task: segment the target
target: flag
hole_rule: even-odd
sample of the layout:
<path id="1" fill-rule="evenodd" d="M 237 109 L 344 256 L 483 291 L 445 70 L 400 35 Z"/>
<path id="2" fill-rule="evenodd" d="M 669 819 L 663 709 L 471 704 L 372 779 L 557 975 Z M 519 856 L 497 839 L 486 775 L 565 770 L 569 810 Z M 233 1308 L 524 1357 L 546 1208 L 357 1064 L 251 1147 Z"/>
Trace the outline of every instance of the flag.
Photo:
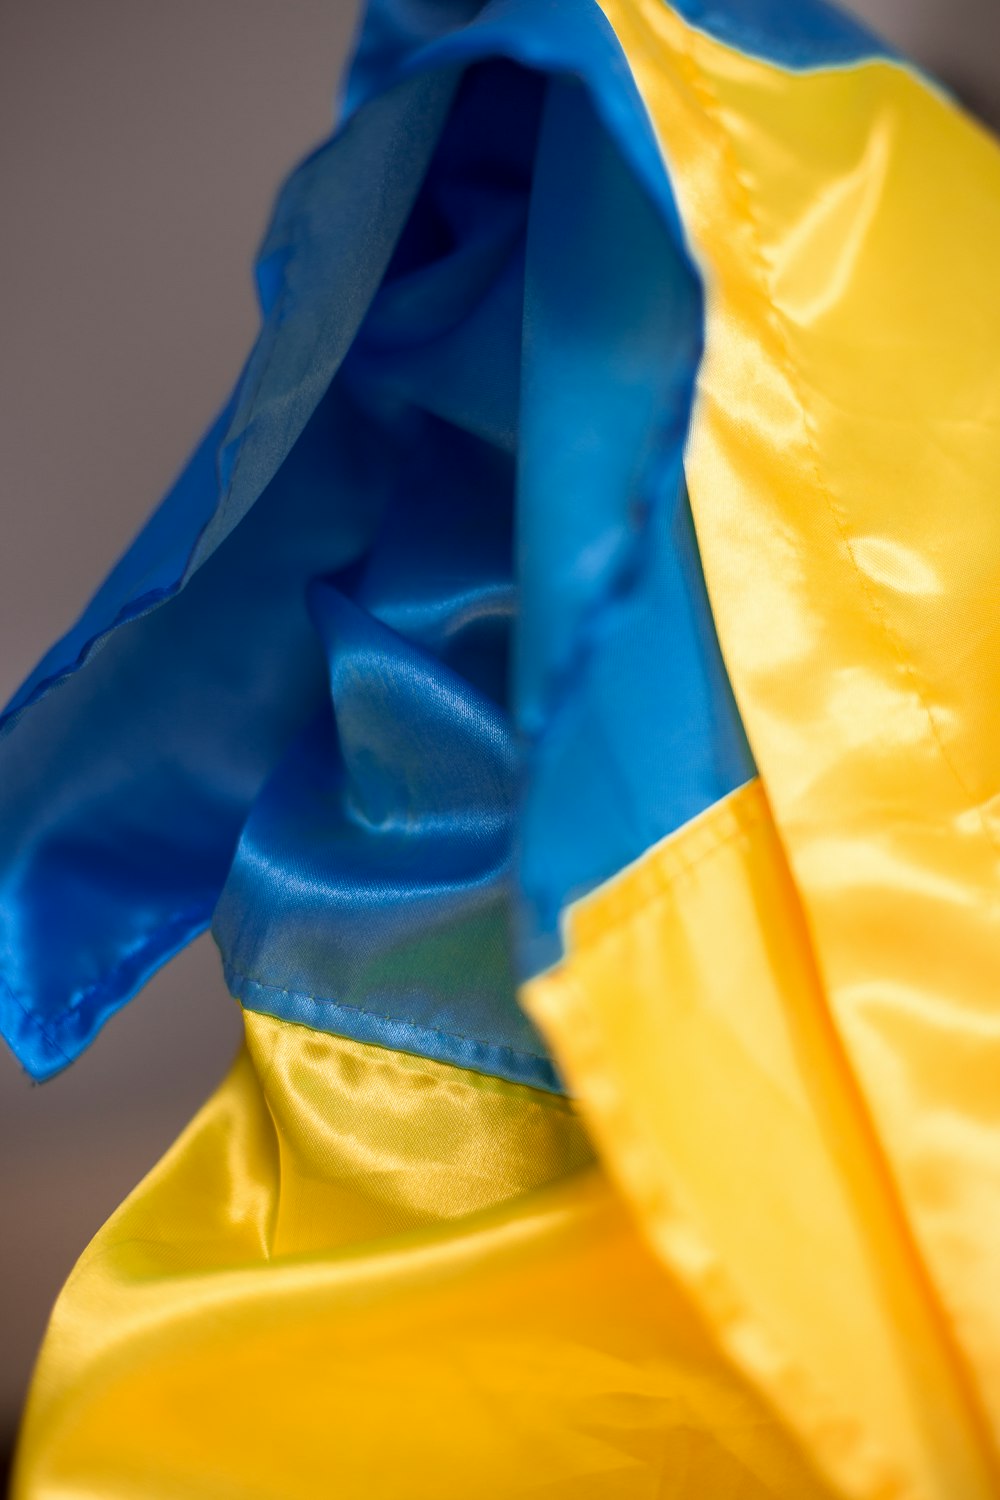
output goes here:
<path id="1" fill-rule="evenodd" d="M 333 131 L 283 187 L 257 265 L 262 329 L 230 399 L 171 492 L 82 615 L 11 702 L 0 747 L 0 1020 L 5 1038 L 36 1079 L 58 1073 L 161 963 L 210 925 L 246 1031 L 233 1071 L 85 1252 L 56 1304 L 25 1415 L 14 1488 L 16 1500 L 379 1497 L 978 1500 L 1000 1495 L 1000 796 L 1000 505 L 1000 151 L 937 85 L 822 0 L 371 0 Z"/>

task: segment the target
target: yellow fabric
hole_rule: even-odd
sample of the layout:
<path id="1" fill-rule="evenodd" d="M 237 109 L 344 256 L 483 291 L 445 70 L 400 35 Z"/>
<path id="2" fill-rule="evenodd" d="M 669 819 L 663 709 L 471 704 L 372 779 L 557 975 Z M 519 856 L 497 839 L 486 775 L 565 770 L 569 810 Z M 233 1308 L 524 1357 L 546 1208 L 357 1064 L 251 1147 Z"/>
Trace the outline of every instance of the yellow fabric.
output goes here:
<path id="1" fill-rule="evenodd" d="M 17 1500 L 294 1500 L 335 1495 L 346 1500 L 441 1500 L 522 1495 L 579 1500 L 694 1500 L 821 1500 L 825 1493 L 757 1396 L 734 1375 L 677 1289 L 638 1239 L 623 1208 L 589 1160 L 588 1144 L 571 1106 L 553 1097 L 247 1013 L 247 1045 L 230 1076 L 165 1158 L 95 1238 L 58 1302 L 29 1404 L 14 1491 Z"/>
<path id="2" fill-rule="evenodd" d="M 600 0 L 626 50 L 670 167 L 683 221 L 707 281 L 707 346 L 685 464 L 700 546 L 723 651 L 795 885 L 790 884 L 758 790 L 744 792 L 719 819 L 737 818 L 738 836 L 693 877 L 674 867 L 715 823 L 681 833 L 674 850 L 649 856 L 664 899 L 597 946 L 584 936 L 640 874 L 570 916 L 568 962 L 528 994 L 614 1170 L 631 1192 L 655 1245 L 698 1292 L 734 1356 L 771 1396 L 847 1494 L 1000 1495 L 1000 759 L 1000 502 L 1000 150 L 979 128 L 905 69 L 883 62 L 796 76 L 737 54 L 684 26 L 660 0 Z"/>
<path id="3" fill-rule="evenodd" d="M 684 26 L 660 0 L 600 0 L 628 55 L 657 130 L 707 291 L 706 353 L 686 462 L 692 505 L 721 643 L 761 776 L 568 913 L 566 960 L 526 991 L 633 1218 L 594 1166 L 574 1111 L 547 1096 L 248 1016 L 248 1047 L 227 1083 L 87 1252 L 58 1304 L 29 1407 L 16 1484 L 17 1500 L 358 1496 L 698 1497 L 843 1495 L 865 1500 L 978 1500 L 1000 1496 L 1000 680 L 996 572 L 1000 549 L 1000 151 L 973 124 L 904 69 L 882 62 L 797 76 L 737 54 Z"/>
<path id="4" fill-rule="evenodd" d="M 975 1500 L 990 1494 L 989 1477 L 955 1363 L 887 1185 L 825 1007 L 802 917 L 759 781 L 753 782 L 669 839 L 570 913 L 566 933 L 571 959 L 527 990 L 530 1009 L 559 1050 L 562 1065 L 585 1103 L 597 1144 L 622 1183 L 656 1249 L 701 1308 L 728 1354 L 802 1436 L 839 1492 L 860 1496 L 932 1496 Z"/>

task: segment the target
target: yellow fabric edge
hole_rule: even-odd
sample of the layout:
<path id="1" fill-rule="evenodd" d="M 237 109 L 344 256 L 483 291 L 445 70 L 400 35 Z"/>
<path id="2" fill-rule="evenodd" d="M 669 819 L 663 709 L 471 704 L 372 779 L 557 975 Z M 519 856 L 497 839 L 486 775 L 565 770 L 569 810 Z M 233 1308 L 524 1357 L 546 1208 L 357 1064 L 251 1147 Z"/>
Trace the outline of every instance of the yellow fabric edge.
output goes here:
<path id="1" fill-rule="evenodd" d="M 763 1392 L 837 1493 L 863 1500 L 927 1496 L 950 1500 L 991 1494 L 976 1431 L 922 1278 L 827 1024 L 807 939 L 760 784 L 755 780 L 682 829 L 567 913 L 565 961 L 524 988 L 524 1004 L 547 1038 L 580 1105 L 604 1163 L 630 1202 L 652 1246 L 694 1299 L 733 1364 Z M 754 1139 L 773 1138 L 769 1086 L 795 1105 L 777 1112 L 779 1128 L 793 1127 L 802 1148 L 787 1181 L 774 1181 L 784 1162 L 754 1159 Z M 760 1180 L 761 1211 L 773 1217 L 773 1235 L 750 1252 L 753 1222 L 739 1202 L 746 1179 Z M 734 1129 L 712 1131 L 713 1091 L 743 1091 L 747 1113 Z M 806 1012 L 813 1012 L 813 1055 L 826 1048 L 827 1061 L 802 1064 L 789 1037 Z M 744 1073 L 725 1066 L 729 1028 L 758 1049 Z M 802 1206 L 822 1217 L 827 1238 L 818 1253 L 801 1220 Z M 847 1308 L 867 1345 L 844 1344 L 835 1325 Z M 810 1116 L 823 1092 L 839 1096 L 822 1130 Z M 682 1039 L 707 1016 L 704 1037 L 692 1048 Z M 663 1101 L 680 1098 L 669 1121 Z M 795 1299 L 783 1283 L 798 1281 Z"/>
<path id="2" fill-rule="evenodd" d="M 1000 284 L 1000 150 L 992 136 L 911 70 L 881 58 L 808 74 L 786 73 L 697 33 L 657 0 L 602 0 L 652 117 L 707 296 L 706 349 L 685 460 L 691 504 L 723 654 L 797 885 L 831 1014 L 928 1278 L 994 1494 L 1000 1492 L 1000 1305 L 996 1297 L 1000 1216 L 1000 1125 L 994 1103 L 1000 1051 L 996 997 L 1000 991 L 1000 813 L 995 750 L 1000 740 L 1000 644 L 995 603 L 1000 530 L 994 480 L 1000 466 Z"/>
<path id="3" fill-rule="evenodd" d="M 14 1500 L 151 1500 L 177 1494 L 196 1500 L 251 1494 L 282 1500 L 319 1500 L 333 1491 L 349 1500 L 502 1500 L 527 1490 L 566 1500 L 610 1500 L 647 1494 L 654 1474 L 666 1500 L 687 1500 L 692 1472 L 713 1496 L 822 1500 L 825 1494 L 754 1393 L 722 1361 L 678 1288 L 647 1253 L 619 1199 L 589 1160 L 589 1148 L 571 1105 L 553 1096 L 246 1012 L 248 1042 L 227 1079 L 85 1252 L 57 1303 L 33 1385 L 14 1481 Z M 496 1175 L 505 1119 L 522 1151 L 520 1179 Z M 422 1140 L 426 1154 L 423 1184 L 413 1158 Z M 509 1105 L 528 1111 L 518 1122 L 503 1113 Z"/>

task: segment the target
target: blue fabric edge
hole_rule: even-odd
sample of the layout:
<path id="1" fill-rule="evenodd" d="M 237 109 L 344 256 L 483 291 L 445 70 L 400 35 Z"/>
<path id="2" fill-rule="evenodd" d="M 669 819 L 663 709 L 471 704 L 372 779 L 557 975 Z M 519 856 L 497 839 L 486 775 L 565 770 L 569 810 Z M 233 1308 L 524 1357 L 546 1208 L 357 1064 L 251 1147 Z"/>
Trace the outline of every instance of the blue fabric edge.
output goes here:
<path id="1" fill-rule="evenodd" d="M 505 1046 L 434 1029 L 420 1024 L 353 1007 L 346 1007 L 335 1000 L 303 992 L 281 989 L 256 981 L 224 965 L 224 976 L 231 994 L 248 1010 L 349 1040 L 379 1046 L 563 1096 L 566 1092 L 550 1059 L 521 1051 Z"/>
<path id="2" fill-rule="evenodd" d="M 162 966 L 209 928 L 212 912 L 194 907 L 145 935 L 110 974 L 72 995 L 61 1015 L 43 1022 L 24 997 L 14 991 L 0 971 L 0 1036 L 34 1082 L 45 1082 L 73 1063 L 99 1028 L 128 1003 Z"/>
<path id="3" fill-rule="evenodd" d="M 560 37 L 561 51 L 553 51 L 551 31 L 529 25 L 531 6 L 523 0 L 490 0 L 472 24 L 414 49 L 379 80 L 379 93 L 428 71 L 468 66 L 498 56 L 528 68 L 575 79 L 588 91 L 594 110 L 662 216 L 664 228 L 690 264 L 698 288 L 702 277 L 687 245 L 665 161 L 625 51 L 597 0 L 587 0 L 582 9 L 586 25 L 601 34 L 605 86 L 596 86 L 592 68 Z M 239 989 L 231 991 L 246 1007 L 330 1031 L 560 1093 L 564 1090 L 550 1060 L 470 1038 L 454 1037 L 450 1054 L 444 1050 L 445 1036 L 422 1027 L 343 1007 L 339 1002 L 276 989 L 247 977 L 232 976 Z M 140 946 L 145 962 L 123 966 L 99 982 L 72 996 L 61 1015 L 7 1029 L 0 1006 L 0 1032 L 31 1075 L 40 1080 L 53 1076 L 75 1059 L 107 1019 L 129 1000 L 152 973 L 209 924 L 210 918 L 190 927 L 178 938 L 161 926 L 148 933 Z M 78 670 L 116 627 L 174 596 L 189 576 L 186 568 L 174 586 L 130 600 L 111 624 L 84 644 L 73 663 L 41 681 L 37 671 L 12 703 L 12 715 L 0 732 L 10 728 L 26 707 Z M 615 605 L 623 592 L 621 579 L 615 579 L 589 621 Z M 644 548 L 638 536 L 634 556 L 624 560 L 622 574 L 631 576 Z M 25 1004 L 8 990 L 12 1014 L 23 1021 Z M 553 711 L 557 714 L 567 685 L 559 683 Z M 47 661 L 79 630 L 79 626 L 53 648 Z M 14 1038 L 23 1038 L 30 1030 L 33 1044 L 27 1049 Z M 285 1011 L 275 1010 L 275 995 L 284 995 Z M 349 127 L 354 113 L 346 116 L 341 128 Z M 594 45 L 590 31 L 583 52 Z M 330 1024 L 339 1012 L 341 1027 Z M 196 531 L 199 538 L 210 518 Z M 262 333 L 271 321 L 265 316 Z M 116 979 L 121 987 L 112 995 Z"/>
<path id="4" fill-rule="evenodd" d="M 5 985 L 0 991 L 0 1032 L 33 1077 L 44 1079 L 60 1071 L 80 1049 L 79 1044 L 66 1056 L 60 1044 L 64 1038 L 73 1047 L 73 1018 L 96 999 L 90 1034 L 122 1006 L 155 970 L 208 925 L 208 919 L 201 918 L 177 935 L 162 926 L 146 935 L 133 961 L 71 998 L 61 1016 L 43 1025 Z M 624 110 L 621 95 L 612 102 L 592 91 L 593 105 L 663 213 L 666 231 L 676 237 L 689 255 L 673 197 L 667 167 L 655 142 L 644 104 L 624 52 L 603 11 L 595 4 L 596 19 L 614 43 L 609 65 L 621 75 L 630 99 Z M 522 64 L 577 77 L 586 85 L 586 77 L 570 64 L 560 69 L 543 48 L 536 50 L 530 37 L 517 37 L 518 45 L 500 49 L 490 45 L 489 24 L 485 39 L 474 27 L 447 36 L 410 55 L 386 85 L 432 66 L 469 63 L 490 55 L 505 55 Z M 0 723 L 0 735 L 13 727 L 23 711 L 83 665 L 109 633 L 174 596 L 183 579 L 174 587 L 149 591 L 129 601 L 108 626 L 85 642 L 74 660 L 46 678 L 36 671 L 12 701 L 8 715 Z M 680 4 L 671 5 L 684 23 L 748 51 L 753 45 L 751 34 L 725 36 L 685 14 Z M 459 1038 L 476 1052 L 480 1071 L 494 1072 L 501 1055 L 510 1050 Z M 896 56 L 872 39 L 874 45 L 839 59 L 844 62 Z M 400 1044 L 388 1037 L 395 1024 L 372 1016 L 373 1040 L 389 1046 Z M 623 118 L 633 126 L 641 122 L 638 141 L 622 131 Z M 426 1029 L 412 1026 L 405 1050 L 414 1051 L 414 1039 Z M 533 1076 L 517 1080 L 559 1090 L 558 1082 L 539 1083 Z M 549 1064 L 531 1058 L 527 1072 L 538 1066 L 555 1076 Z M 42 1058 L 40 1050 L 54 1047 L 60 1056 Z M 425 1039 L 417 1055 L 435 1055 Z M 248 1008 L 268 1011 L 266 1004 L 250 1002 Z M 24 1047 L 28 1032 L 34 1035 L 34 1046 Z M 613 589 L 604 606 L 613 604 L 618 593 Z M 324 1000 L 328 1015 L 338 1003 Z M 494 1057 L 494 1066 L 482 1066 L 488 1055 Z M 508 1076 L 509 1057 L 499 1076 Z M 266 987 L 249 980 L 245 982 L 262 991 Z M 824 66 L 813 57 L 809 66 Z"/>
<path id="5" fill-rule="evenodd" d="M 761 61 L 797 73 L 817 72 L 876 60 L 906 62 L 905 56 L 867 23 L 839 5 L 827 4 L 825 0 L 790 0 L 795 10 L 794 24 L 788 25 L 789 0 L 732 0 L 722 8 L 711 0 L 662 0 L 684 24 L 715 41 Z"/>

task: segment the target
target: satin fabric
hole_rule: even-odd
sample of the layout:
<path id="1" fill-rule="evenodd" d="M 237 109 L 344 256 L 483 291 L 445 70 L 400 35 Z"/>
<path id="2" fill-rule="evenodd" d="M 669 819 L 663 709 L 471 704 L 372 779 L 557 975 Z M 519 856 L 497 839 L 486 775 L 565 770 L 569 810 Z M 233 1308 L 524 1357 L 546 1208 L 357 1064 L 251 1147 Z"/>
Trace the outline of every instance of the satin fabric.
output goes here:
<path id="1" fill-rule="evenodd" d="M 879 55 L 893 55 L 893 49 L 856 17 L 826 0 L 809 0 L 805 3 L 788 4 L 785 0 L 729 0 L 721 5 L 718 0 L 675 0 L 670 8 L 690 25 L 734 49 L 790 69 L 809 70 L 854 64 Z"/>
<path id="2" fill-rule="evenodd" d="M 610 879 L 563 883 L 562 949 L 522 992 L 576 1101 L 468 1070 L 503 1067 L 497 1051 L 458 1053 L 469 1067 L 405 1055 L 399 1015 L 366 1013 L 379 1047 L 248 1011 L 248 1049 L 230 1080 L 86 1254 L 58 1305 L 30 1402 L 17 1482 L 23 1500 L 63 1494 L 351 1494 L 836 1495 L 861 1500 L 980 1500 L 1000 1494 L 994 1027 L 998 914 L 993 748 L 997 740 L 994 480 L 1000 456 L 997 374 L 998 148 L 904 66 L 873 59 L 796 73 L 724 45 L 655 0 L 603 0 L 668 164 L 684 234 L 641 125 L 617 132 L 634 96 L 613 67 L 582 113 L 575 88 L 547 88 L 530 151 L 542 182 L 546 144 L 600 124 L 654 207 L 663 276 L 647 303 L 618 302 L 608 330 L 646 328 L 642 305 L 678 317 L 682 359 L 664 375 L 665 443 L 648 445 L 659 503 L 634 526 L 624 483 L 574 631 L 569 590 L 531 653 L 546 714 L 607 682 L 650 676 L 642 720 L 609 718 L 611 700 L 562 740 L 587 773 L 553 778 L 561 819 L 535 818 L 529 844 L 554 831 L 581 873 L 580 845 L 609 816 L 623 830 Z M 365 603 L 382 600 L 377 526 L 350 564 L 332 567 L 305 590 L 327 679 L 286 763 L 276 750 L 240 848 L 247 883 L 229 911 L 234 938 L 266 950 L 268 902 L 323 891 L 336 930 L 341 889 L 325 864 L 277 859 L 319 811 L 354 838 L 378 828 L 379 781 L 357 749 L 398 749 L 399 714 L 373 721 L 339 650 L 345 640 L 388 702 L 441 698 L 422 725 L 456 752 L 457 778 L 423 757 L 411 785 L 474 826 L 485 910 L 507 870 L 490 814 L 526 778 L 519 814 L 527 831 L 547 741 L 474 663 L 456 674 L 422 597 L 392 595 L 411 640 Z M 381 10 L 348 95 L 352 119 L 426 107 L 435 120 L 427 163 L 461 94 L 420 83 L 428 57 L 455 69 L 496 47 L 510 62 L 553 65 L 589 81 L 593 19 L 565 32 L 559 5 L 519 28 L 517 5 L 491 7 L 475 25 L 413 49 L 422 13 Z M 728 691 L 709 693 L 700 564 L 759 780 L 724 785 L 654 842 L 642 787 L 661 787 L 677 688 L 655 689 L 674 626 L 698 640 L 691 739 L 678 730 L 676 779 L 715 759 L 733 726 Z M 695 257 L 706 292 L 703 361 L 689 414 L 685 382 Z M 460 924 L 455 954 L 479 1021 L 500 944 L 493 929 L 477 974 Z M 496 571 L 477 566 L 441 597 L 482 596 L 504 617 Z M 629 628 L 630 606 L 671 566 L 684 587 L 648 595 L 652 632 Z M 354 952 L 351 982 L 384 981 L 385 953 Z M 308 964 L 309 932 L 290 905 L 289 965 Z M 527 326 L 519 360 L 524 396 L 539 342 Z M 522 285 L 553 295 L 543 253 Z M 631 183 L 599 175 L 593 181 L 628 205 Z M 565 228 L 587 222 L 586 203 L 569 195 Z M 519 884 L 530 890 L 530 849 L 515 847 Z M 521 767 L 507 754 L 512 724 L 525 734 Z M 518 604 L 527 619 L 547 613 L 529 590 Z M 335 1006 L 299 1018 L 342 1027 Z M 262 266 L 280 300 L 284 261 Z M 382 848 L 399 857 L 390 814 Z M 628 239 L 641 265 L 653 241 Z M 436 1000 L 418 1023 L 437 1029 Z"/>
<path id="3" fill-rule="evenodd" d="M 788 68 L 803 70 L 857 63 L 873 56 L 893 56 L 893 49 L 854 16 L 827 0 L 800 0 L 792 7 L 779 0 L 676 0 L 669 8 L 687 22 L 731 47 Z M 481 8 L 478 0 L 370 0 L 344 91 L 347 112 L 382 86 L 399 64 L 429 42 L 462 30 Z M 551 19 L 538 12 L 535 18 L 535 33 L 544 32 Z"/>
<path id="4" fill-rule="evenodd" d="M 760 1400 L 732 1371 L 640 1240 L 598 1171 L 573 1108 L 556 1097 L 247 1013 L 247 1045 L 230 1076 L 165 1158 L 101 1232 L 77 1267 L 57 1309 L 33 1388 L 14 1481 L 14 1499 L 147 1500 L 153 1495 L 294 1500 L 330 1495 L 443 1500 L 468 1496 L 665 1497 L 688 1500 L 693 1488 L 715 1500 L 820 1500 L 825 1493 Z"/>
<path id="5" fill-rule="evenodd" d="M 558 1070 L 515 1000 L 515 981 L 558 958 L 560 909 L 754 772 L 715 638 L 680 464 L 702 336 L 701 297 L 644 108 L 607 21 L 590 0 L 565 0 L 542 11 L 525 0 L 495 0 L 462 29 L 404 46 L 407 18 L 373 15 L 379 61 L 364 40 L 343 127 L 286 186 L 258 266 L 265 327 L 231 404 L 180 483 L 76 627 L 16 696 L 0 748 L 0 1026 L 29 1071 L 42 1078 L 63 1067 L 162 960 L 211 921 L 234 993 L 251 1008 L 558 1090 Z M 397 26 L 398 55 L 382 45 Z"/>
<path id="6" fill-rule="evenodd" d="M 735 1366 L 768 1397 L 808 1448 L 837 1493 L 873 1500 L 881 1495 L 976 1499 L 995 1494 L 989 1449 L 937 1303 L 896 1201 L 849 1065 L 833 1030 L 803 916 L 760 782 L 753 782 L 667 840 L 568 914 L 566 962 L 527 988 L 526 1002 L 549 1036 L 610 1171 L 617 1177 L 662 1259 L 692 1296 Z"/>
<path id="7" fill-rule="evenodd" d="M 692 507 L 724 654 L 767 797 L 749 789 L 654 852 L 606 893 L 567 915 L 568 961 L 527 992 L 606 1155 L 669 1263 L 682 1271 L 743 1369 L 769 1390 L 845 1494 L 997 1494 L 1000 1380 L 997 1298 L 1000 1150 L 994 1081 L 999 912 L 995 756 L 998 729 L 995 476 L 1000 469 L 999 298 L 994 268 L 1000 237 L 1000 151 L 978 127 L 908 71 L 882 63 L 796 78 L 692 34 L 665 6 L 606 3 L 650 106 L 708 291 L 706 350 L 685 461 Z M 851 1101 L 830 1124 L 820 1051 Z M 832 1143 L 831 1171 L 802 1159 L 811 1133 Z M 814 1057 L 801 1032 L 815 1004 L 828 1037 Z M 776 1125 L 798 1095 L 805 1118 Z"/>

